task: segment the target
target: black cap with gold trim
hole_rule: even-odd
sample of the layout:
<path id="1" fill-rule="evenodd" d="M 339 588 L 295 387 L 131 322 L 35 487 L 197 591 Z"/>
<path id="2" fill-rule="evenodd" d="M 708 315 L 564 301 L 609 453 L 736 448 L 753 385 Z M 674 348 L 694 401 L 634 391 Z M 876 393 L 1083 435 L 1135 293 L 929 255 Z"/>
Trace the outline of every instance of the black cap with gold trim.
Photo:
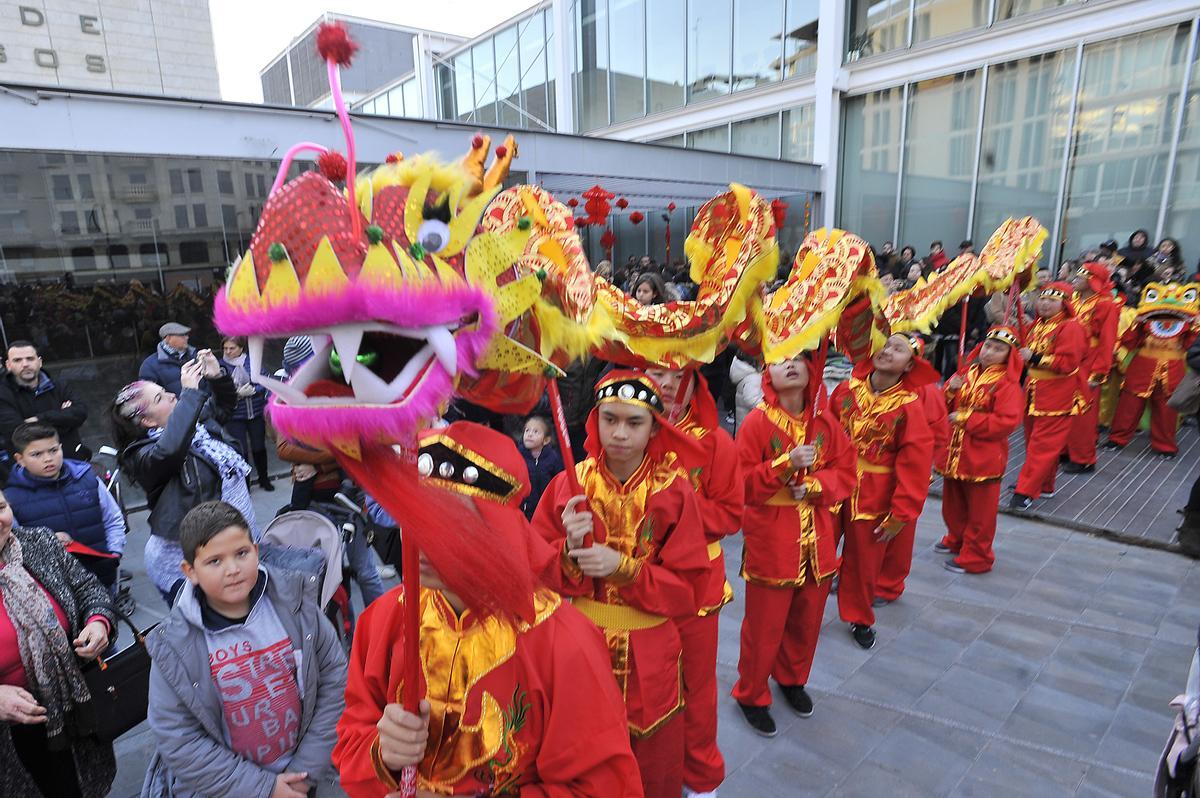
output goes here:
<path id="1" fill-rule="evenodd" d="M 470 422 L 456 422 L 448 427 L 429 431 L 421 437 L 417 462 L 418 473 L 431 485 L 474 498 L 480 498 L 503 505 L 518 505 L 529 494 L 528 473 L 521 456 L 510 438 L 488 427 Z"/>
<path id="2" fill-rule="evenodd" d="M 1020 341 L 1016 332 L 1010 328 L 1005 326 L 997 326 L 990 329 L 985 336 L 985 340 L 991 340 L 1006 344 L 1011 347 L 1020 348 Z"/>
<path id="3" fill-rule="evenodd" d="M 620 402 L 643 406 L 657 414 L 664 413 L 664 406 L 657 384 L 649 377 L 643 373 L 626 370 L 614 370 L 605 375 L 596 385 L 596 404 L 601 405 L 610 402 Z"/>

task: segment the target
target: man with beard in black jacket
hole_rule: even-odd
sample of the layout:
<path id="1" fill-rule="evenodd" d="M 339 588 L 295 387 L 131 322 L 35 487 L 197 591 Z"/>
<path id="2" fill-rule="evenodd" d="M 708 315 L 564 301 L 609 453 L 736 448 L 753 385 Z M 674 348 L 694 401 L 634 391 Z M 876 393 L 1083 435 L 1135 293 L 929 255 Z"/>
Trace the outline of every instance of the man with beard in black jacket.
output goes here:
<path id="1" fill-rule="evenodd" d="M 0 443 L 12 453 L 11 434 L 22 423 L 39 423 L 55 427 L 66 458 L 84 461 L 91 460 L 91 452 L 81 444 L 80 429 L 88 415 L 86 406 L 76 398 L 69 384 L 62 378 L 53 378 L 42 368 L 43 362 L 35 345 L 28 341 L 18 340 L 10 343 L 7 351 L 6 366 L 7 372 L 0 381 Z"/>

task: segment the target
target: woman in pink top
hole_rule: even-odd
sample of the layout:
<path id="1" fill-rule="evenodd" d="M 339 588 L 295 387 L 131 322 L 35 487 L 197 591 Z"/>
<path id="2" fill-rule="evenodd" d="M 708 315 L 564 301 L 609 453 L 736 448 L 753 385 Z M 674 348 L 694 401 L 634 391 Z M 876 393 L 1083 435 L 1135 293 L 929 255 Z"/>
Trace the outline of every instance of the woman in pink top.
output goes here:
<path id="1" fill-rule="evenodd" d="M 49 529 L 14 529 L 12 510 L 0 492 L 0 795 L 58 798 L 98 798 L 107 794 L 116 772 L 112 745 L 94 738 L 95 716 L 91 696 L 80 671 L 82 661 L 97 658 L 115 636 L 115 617 L 110 594 L 98 580 L 69 555 Z"/>

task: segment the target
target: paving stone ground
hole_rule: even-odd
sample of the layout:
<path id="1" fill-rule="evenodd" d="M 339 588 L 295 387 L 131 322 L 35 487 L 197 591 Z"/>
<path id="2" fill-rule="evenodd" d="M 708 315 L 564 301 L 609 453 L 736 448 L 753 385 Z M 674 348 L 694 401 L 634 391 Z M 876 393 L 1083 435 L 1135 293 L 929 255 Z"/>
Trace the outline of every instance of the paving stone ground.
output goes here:
<path id="1" fill-rule="evenodd" d="M 725 543 L 729 577 L 738 598 L 723 611 L 718 665 L 720 742 L 729 773 L 720 793 L 723 798 L 769 798 L 775 796 L 1139 796 L 1148 794 L 1158 754 L 1173 721 L 1167 702 L 1182 691 L 1200 623 L 1200 569 L 1182 555 L 1118 543 L 1022 518 L 1001 516 L 995 571 L 982 577 L 945 572 L 930 546 L 942 533 L 939 502 L 931 498 L 918 526 L 916 555 L 907 591 L 897 602 L 878 610 L 878 644 L 870 652 L 855 647 L 830 600 L 809 686 L 817 708 L 807 720 L 794 716 L 778 696 L 774 713 L 781 733 L 770 741 L 752 734 L 728 694 L 736 675 L 743 590 L 737 575 L 741 541 L 735 537 Z M 144 724 L 117 742 L 119 772 L 112 796 L 137 796 L 154 743 Z M 140 552 L 146 536 L 145 513 L 135 514 L 129 559 L 141 608 L 138 619 L 147 623 L 165 609 L 141 569 Z M 254 494 L 259 512 L 267 518 L 287 496 L 283 490 Z"/>

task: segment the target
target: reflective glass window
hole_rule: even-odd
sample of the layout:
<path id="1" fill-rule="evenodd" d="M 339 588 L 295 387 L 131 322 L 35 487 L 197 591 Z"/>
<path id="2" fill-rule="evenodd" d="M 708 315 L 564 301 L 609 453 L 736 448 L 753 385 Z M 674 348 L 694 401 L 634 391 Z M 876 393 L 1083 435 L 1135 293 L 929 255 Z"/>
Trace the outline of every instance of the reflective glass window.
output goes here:
<path id="1" fill-rule="evenodd" d="M 695 131 L 690 131 L 687 135 L 687 147 L 694 149 L 729 153 L 729 126 L 723 124 L 709 128 Z"/>
<path id="2" fill-rule="evenodd" d="M 77 181 L 79 189 L 79 196 L 84 199 L 94 199 L 94 192 L 92 178 L 90 174 L 81 174 L 77 176 Z M 230 180 L 229 191 L 224 193 L 232 193 L 232 183 Z M 224 173 L 228 176 L 228 172 Z"/>
<path id="3" fill-rule="evenodd" d="M 476 112 L 475 121 L 481 124 L 497 124 L 496 107 L 496 81 L 495 62 L 492 38 L 488 39 L 472 47 L 472 62 L 475 90 Z"/>
<path id="4" fill-rule="evenodd" d="M 1052 231 L 1072 95 L 1075 55 L 1073 49 L 992 66 L 988 75 L 972 240 L 985 240 L 1010 215 L 1032 215 Z"/>
<path id="5" fill-rule="evenodd" d="M 897 87 L 847 99 L 843 106 L 841 161 L 839 176 L 837 226 L 856 233 L 872 244 L 879 245 L 892 238 L 894 229 L 903 91 Z"/>
<path id="6" fill-rule="evenodd" d="M 651 0 L 646 7 L 646 39 L 650 44 L 646 52 L 648 113 L 652 114 L 684 105 L 685 67 L 685 44 L 687 32 L 686 0 Z"/>
<path id="7" fill-rule="evenodd" d="M 933 240 L 960 240 L 966 234 L 974 167 L 980 96 L 979 71 L 972 71 L 920 82 L 910 85 L 905 147 L 900 226 L 900 239 L 918 249 Z"/>
<path id="8" fill-rule="evenodd" d="M 996 0 L 996 20 L 1000 21 L 1026 14 L 1067 5 L 1072 0 Z"/>
<path id="9" fill-rule="evenodd" d="M 811 103 L 783 111 L 782 122 L 782 159 L 792 161 L 811 162 L 813 157 L 815 133 L 814 120 L 814 108 Z"/>
<path id="10" fill-rule="evenodd" d="M 685 147 L 685 137 L 683 133 L 666 137 L 652 140 L 651 143 L 680 147 Z"/>
<path id="11" fill-rule="evenodd" d="M 847 27 L 848 33 L 847 62 L 908 46 L 909 0 L 848 0 L 848 12 Z"/>
<path id="12" fill-rule="evenodd" d="M 616 123 L 645 116 L 645 98 L 644 63 L 645 53 L 643 0 L 609 0 L 609 21 L 612 38 L 610 42 L 610 78 L 612 94 L 612 121 Z"/>
<path id="13" fill-rule="evenodd" d="M 187 206 L 180 205 L 174 207 L 174 217 L 176 229 L 187 229 L 189 226 L 189 220 Z"/>
<path id="14" fill-rule="evenodd" d="M 733 23 L 733 65 L 732 90 L 737 91 L 780 79 L 780 71 L 782 52 L 781 32 L 783 23 L 783 0 L 735 0 Z"/>
<path id="15" fill-rule="evenodd" d="M 733 122 L 731 126 L 731 152 L 735 154 L 775 158 L 779 158 L 780 140 L 779 113 L 773 113 L 765 116 Z"/>
<path id="16" fill-rule="evenodd" d="M 575 22 L 575 99 L 578 131 L 583 132 L 606 126 L 609 122 L 608 91 L 608 45 L 607 0 L 578 0 Z"/>
<path id="17" fill-rule="evenodd" d="M 687 102 L 692 103 L 730 93 L 731 45 L 730 27 L 731 19 L 731 0 L 688 0 L 687 33 L 687 49 L 688 83 Z"/>
<path id="18" fill-rule="evenodd" d="M 475 107 L 474 92 L 474 79 L 472 69 L 472 60 L 471 51 L 469 49 L 453 57 L 452 63 L 454 75 L 455 97 L 455 109 L 459 120 L 466 121 L 472 118 Z"/>
<path id="19" fill-rule="evenodd" d="M 202 204 L 195 204 L 192 209 L 195 225 L 197 227 L 208 227 L 207 211 L 206 206 Z"/>
<path id="20" fill-rule="evenodd" d="M 380 111 L 392 116 L 406 116 L 407 112 L 404 105 L 404 101 L 401 89 L 397 86 L 389 90 L 385 95 L 381 95 L 380 100 L 386 100 L 387 106 L 386 111 Z"/>
<path id="21" fill-rule="evenodd" d="M 1200 50 L 1198 50 L 1190 78 L 1169 203 L 1163 230 L 1165 236 L 1177 239 L 1182 253 L 1189 259 L 1184 264 L 1191 267 L 1200 255 Z M 1119 239 L 1124 246 L 1126 239 Z"/>
<path id="22" fill-rule="evenodd" d="M 522 75 L 521 82 L 522 106 L 525 112 L 523 126 L 533 129 L 552 129 L 548 119 L 547 90 L 546 82 L 547 74 L 548 41 L 545 28 L 546 15 L 543 10 L 518 23 L 518 32 Z M 553 102 L 553 97 L 548 101 Z"/>
<path id="23" fill-rule="evenodd" d="M 232 195 L 233 191 L 232 172 L 228 170 L 217 170 L 217 179 L 218 191 L 222 194 Z"/>
<path id="24" fill-rule="evenodd" d="M 70 176 L 62 174 L 52 176 L 53 195 L 56 200 L 71 200 L 74 198 L 73 189 Z"/>
<path id="25" fill-rule="evenodd" d="M 1068 256 L 1110 238 L 1122 240 L 1136 228 L 1155 229 L 1160 205 L 1187 47 L 1187 25 L 1180 25 L 1085 46 L 1073 141 L 1067 202 L 1060 243 Z"/>
<path id="26" fill-rule="evenodd" d="M 784 41 L 784 78 L 810 74 L 815 72 L 816 62 L 817 37 L 819 24 L 819 0 L 787 0 L 785 12 Z"/>
<path id="27" fill-rule="evenodd" d="M 434 69 L 436 89 L 438 100 L 438 113 L 440 118 L 449 120 L 457 117 L 455 97 L 454 76 L 452 68 L 445 64 L 437 64 Z"/>
<path id="28" fill-rule="evenodd" d="M 516 26 L 512 26 L 496 33 L 494 39 L 496 63 L 495 77 L 498 102 L 497 108 L 499 125 L 509 127 L 521 127 L 520 95 L 520 69 Z"/>
<path id="29" fill-rule="evenodd" d="M 403 98 L 406 116 L 416 118 L 423 116 L 419 94 L 418 81 L 414 78 L 404 82 L 401 86 L 401 91 Z"/>
<path id="30" fill-rule="evenodd" d="M 966 30 L 983 27 L 988 24 L 989 0 L 917 0 L 915 7 L 915 16 L 913 28 L 913 43 L 915 44 Z"/>

